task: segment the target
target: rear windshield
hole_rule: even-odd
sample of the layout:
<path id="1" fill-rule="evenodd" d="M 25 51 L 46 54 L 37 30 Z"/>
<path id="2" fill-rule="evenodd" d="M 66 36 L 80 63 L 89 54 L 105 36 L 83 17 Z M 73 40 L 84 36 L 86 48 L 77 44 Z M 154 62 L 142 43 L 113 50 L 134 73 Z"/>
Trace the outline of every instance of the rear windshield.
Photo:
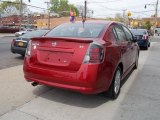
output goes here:
<path id="1" fill-rule="evenodd" d="M 88 23 L 84 23 L 84 26 L 83 23 L 66 23 L 68 24 L 63 24 L 53 29 L 48 33 L 45 35 L 48 37 L 71 37 L 86 38 L 95 38 L 99 37 L 99 36 L 103 30 L 105 26 L 105 24 L 100 24 L 96 23 L 94 24 Z"/>
<path id="2" fill-rule="evenodd" d="M 131 32 L 132 30 L 133 35 L 143 35 L 147 34 L 147 31 L 142 29 L 137 29 L 133 30 L 132 28 Z"/>
<path id="3" fill-rule="evenodd" d="M 40 37 L 46 34 L 49 30 L 36 30 L 34 31 L 30 31 L 23 35 L 23 37 L 27 38 L 36 37 Z"/>

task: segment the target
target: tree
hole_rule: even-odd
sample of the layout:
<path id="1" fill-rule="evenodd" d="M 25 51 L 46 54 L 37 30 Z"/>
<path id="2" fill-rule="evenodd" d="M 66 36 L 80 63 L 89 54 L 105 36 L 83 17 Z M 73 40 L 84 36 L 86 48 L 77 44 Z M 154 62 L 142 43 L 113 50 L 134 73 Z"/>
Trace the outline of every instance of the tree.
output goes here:
<path id="1" fill-rule="evenodd" d="M 123 17 L 120 13 L 116 13 L 115 16 L 115 21 L 122 22 L 123 22 Z"/>
<path id="2" fill-rule="evenodd" d="M 69 10 L 74 11 L 76 14 L 77 17 L 79 14 L 79 10 L 78 12 L 77 6 L 76 8 L 73 4 L 69 4 Z"/>
<path id="3" fill-rule="evenodd" d="M 69 16 L 69 14 L 70 10 L 75 11 L 77 16 L 78 14 L 78 10 L 73 4 L 69 4 L 68 1 L 69 0 L 50 0 L 51 4 L 50 10 L 56 13 L 58 13 L 64 16 Z"/>
<path id="4" fill-rule="evenodd" d="M 59 4 L 60 4 L 59 0 L 50 0 L 51 4 L 50 10 L 56 12 L 58 12 Z"/>
<path id="5" fill-rule="evenodd" d="M 106 20 L 111 21 L 115 21 L 115 19 L 110 17 L 107 17 Z"/>
<path id="6" fill-rule="evenodd" d="M 76 7 L 77 9 L 81 16 L 82 15 L 84 14 L 84 6 L 82 5 L 77 5 Z"/>
<path id="7" fill-rule="evenodd" d="M 148 31 L 149 29 L 150 31 L 151 25 L 150 21 L 146 21 L 145 23 L 145 27 Z"/>
<path id="8" fill-rule="evenodd" d="M 0 5 L 0 9 L 1 7 L 0 12 L 0 13 L 4 13 L 8 15 L 18 14 L 20 9 L 19 5 L 20 7 L 20 0 L 16 0 L 12 2 L 10 1 L 3 1 Z M 22 11 L 23 10 L 27 8 L 27 7 L 25 3 L 23 3 Z"/>

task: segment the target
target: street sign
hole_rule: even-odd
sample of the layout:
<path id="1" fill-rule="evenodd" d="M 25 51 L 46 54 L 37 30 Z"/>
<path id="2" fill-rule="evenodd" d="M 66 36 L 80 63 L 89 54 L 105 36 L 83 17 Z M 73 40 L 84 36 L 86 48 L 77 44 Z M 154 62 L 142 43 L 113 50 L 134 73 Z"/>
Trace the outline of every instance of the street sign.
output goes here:
<path id="1" fill-rule="evenodd" d="M 132 16 L 132 12 L 131 14 L 130 10 L 127 14 L 128 17 Z"/>

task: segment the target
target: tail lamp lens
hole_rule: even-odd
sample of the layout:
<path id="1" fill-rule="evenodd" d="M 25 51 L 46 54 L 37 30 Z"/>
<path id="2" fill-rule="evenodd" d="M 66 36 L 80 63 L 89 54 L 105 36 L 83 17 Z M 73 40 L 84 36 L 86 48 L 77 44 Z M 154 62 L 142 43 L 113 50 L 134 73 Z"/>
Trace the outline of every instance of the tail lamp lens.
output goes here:
<path id="1" fill-rule="evenodd" d="M 148 36 L 147 35 L 143 35 L 142 39 L 145 40 L 149 39 L 148 38 Z"/>
<path id="2" fill-rule="evenodd" d="M 104 55 L 104 47 L 103 46 L 92 43 L 89 48 L 85 56 L 83 63 L 101 63 L 103 61 Z"/>
<path id="3" fill-rule="evenodd" d="M 12 45 L 15 45 L 16 41 L 15 43 L 15 39 L 12 40 Z"/>
<path id="4" fill-rule="evenodd" d="M 32 41 L 30 40 L 28 43 L 28 45 L 26 51 L 26 56 L 30 56 L 31 54 L 31 45 Z"/>

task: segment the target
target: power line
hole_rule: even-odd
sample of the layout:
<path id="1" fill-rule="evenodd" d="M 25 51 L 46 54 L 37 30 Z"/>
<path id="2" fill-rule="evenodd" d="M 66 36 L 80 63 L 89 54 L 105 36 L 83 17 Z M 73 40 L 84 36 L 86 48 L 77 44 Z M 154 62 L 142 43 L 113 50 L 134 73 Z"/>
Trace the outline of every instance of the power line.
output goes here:
<path id="1" fill-rule="evenodd" d="M 100 3 L 107 3 L 105 4 L 112 2 L 118 2 L 122 0 L 111 0 L 113 1 L 108 1 L 104 2 L 96 1 L 90 2 L 92 1 L 88 2 L 93 4 L 96 3 L 97 4 L 98 3 L 102 4 Z"/>
<path id="2" fill-rule="evenodd" d="M 122 9 L 121 10 L 110 8 L 107 7 L 100 4 L 97 4 L 100 6 L 106 9 L 114 11 L 121 11 Z M 97 1 L 92 1 L 95 2 Z"/>
<path id="3" fill-rule="evenodd" d="M 50 2 L 44 2 L 47 4 L 48 16 L 48 29 L 50 29 L 50 13 L 49 8 Z"/>
<path id="4" fill-rule="evenodd" d="M 156 10 L 149 10 L 147 11 L 133 11 L 131 12 L 138 13 L 143 13 L 155 11 Z"/>
<path id="5" fill-rule="evenodd" d="M 46 8 L 39 7 L 31 5 L 25 4 L 27 3 L 22 3 L 23 6 L 24 5 L 35 8 L 46 10 Z M 0 2 L 4 2 L 17 4 L 21 4 L 21 3 L 8 1 L 0 1 Z"/>

